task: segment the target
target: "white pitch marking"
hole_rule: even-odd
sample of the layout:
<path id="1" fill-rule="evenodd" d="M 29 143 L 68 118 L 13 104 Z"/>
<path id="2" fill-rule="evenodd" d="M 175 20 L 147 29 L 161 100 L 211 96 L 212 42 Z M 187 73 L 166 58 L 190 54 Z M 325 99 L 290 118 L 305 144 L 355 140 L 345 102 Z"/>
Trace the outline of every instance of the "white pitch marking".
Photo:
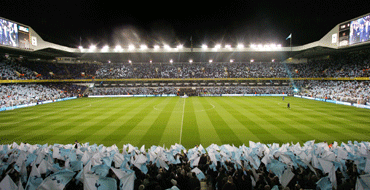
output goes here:
<path id="1" fill-rule="evenodd" d="M 183 123 L 184 119 L 185 105 L 185 98 L 184 101 L 183 108 L 182 119 L 180 133 L 180 139 L 179 144 L 181 144 L 182 136 Z"/>

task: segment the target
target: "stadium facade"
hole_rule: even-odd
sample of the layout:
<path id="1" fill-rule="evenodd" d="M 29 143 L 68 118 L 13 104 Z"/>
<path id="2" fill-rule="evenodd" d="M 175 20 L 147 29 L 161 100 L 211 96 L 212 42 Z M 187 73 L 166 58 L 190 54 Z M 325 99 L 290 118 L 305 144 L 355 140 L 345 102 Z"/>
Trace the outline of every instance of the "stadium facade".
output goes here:
<path id="1" fill-rule="evenodd" d="M 149 48 L 145 45 L 138 47 L 131 46 L 127 47 L 121 46 L 97 48 L 98 47 L 79 47 L 73 48 L 60 45 L 43 40 L 41 36 L 30 26 L 0 17 L 3 29 L 2 39 L 0 45 L 0 51 L 11 56 L 22 56 L 39 59 L 54 60 L 61 63 L 96 62 L 106 63 L 108 62 L 117 63 L 130 61 L 135 62 L 147 63 L 152 62 L 190 62 L 206 62 L 210 61 L 217 62 L 229 62 L 230 60 L 237 62 L 248 62 L 252 60 L 259 62 L 269 62 L 272 60 L 290 62 L 306 62 L 309 58 L 327 55 L 336 52 L 344 51 L 355 48 L 362 48 L 369 46 L 369 25 L 364 23 L 369 20 L 370 13 L 338 24 L 324 36 L 319 40 L 305 45 L 290 47 L 282 47 L 275 44 L 262 45 L 258 44 L 253 45 L 249 44 L 234 47 L 230 46 L 202 47 L 154 47 Z"/>

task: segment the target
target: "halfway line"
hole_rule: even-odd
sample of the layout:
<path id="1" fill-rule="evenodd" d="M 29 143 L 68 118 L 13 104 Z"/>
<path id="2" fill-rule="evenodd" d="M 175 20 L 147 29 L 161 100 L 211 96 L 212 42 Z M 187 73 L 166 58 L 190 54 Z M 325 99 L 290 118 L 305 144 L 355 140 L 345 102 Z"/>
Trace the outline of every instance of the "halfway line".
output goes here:
<path id="1" fill-rule="evenodd" d="M 185 99 L 184 97 L 183 111 L 182 115 L 182 119 L 180 133 L 180 139 L 179 143 L 181 146 L 182 133 L 183 125 L 184 117 L 185 103 Z"/>

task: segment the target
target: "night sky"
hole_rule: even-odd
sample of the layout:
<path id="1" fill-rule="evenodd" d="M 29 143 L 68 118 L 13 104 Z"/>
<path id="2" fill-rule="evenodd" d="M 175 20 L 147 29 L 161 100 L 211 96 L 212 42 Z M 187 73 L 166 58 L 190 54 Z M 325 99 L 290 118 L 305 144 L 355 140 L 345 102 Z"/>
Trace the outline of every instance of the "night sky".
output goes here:
<path id="1" fill-rule="evenodd" d="M 182 43 L 186 48 L 191 46 L 190 39 L 192 35 L 193 47 L 200 47 L 203 42 L 211 46 L 217 43 L 224 44 L 231 44 L 235 47 L 238 42 L 247 45 L 254 43 L 275 43 L 289 46 L 289 42 L 284 39 L 293 32 L 293 45 L 301 45 L 318 40 L 333 28 L 336 24 L 362 15 L 370 12 L 369 5 L 363 0 L 331 1 L 298 1 L 227 0 L 221 1 L 196 1 L 192 0 L 180 1 L 101 1 L 85 0 L 81 1 L 37 0 L 1 0 L 0 16 L 32 27 L 44 40 L 71 47 L 78 47 L 82 38 L 82 45 L 86 47 L 91 44 L 96 44 L 99 48 L 105 45 L 114 46 L 119 43 L 123 46 L 130 44 L 138 45 L 147 43 L 150 47 L 156 44 L 160 45 L 167 44 L 174 46 Z"/>

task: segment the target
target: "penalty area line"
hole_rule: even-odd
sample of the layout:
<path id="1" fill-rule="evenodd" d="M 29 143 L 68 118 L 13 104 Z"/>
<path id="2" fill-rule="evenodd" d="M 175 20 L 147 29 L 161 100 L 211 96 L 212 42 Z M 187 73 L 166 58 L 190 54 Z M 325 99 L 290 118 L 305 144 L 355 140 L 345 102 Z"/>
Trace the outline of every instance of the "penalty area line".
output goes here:
<path id="1" fill-rule="evenodd" d="M 185 105 L 185 99 L 184 97 L 183 110 L 182 115 L 182 119 L 180 131 L 180 138 L 179 143 L 181 146 L 182 135 L 183 123 L 184 119 Z"/>

